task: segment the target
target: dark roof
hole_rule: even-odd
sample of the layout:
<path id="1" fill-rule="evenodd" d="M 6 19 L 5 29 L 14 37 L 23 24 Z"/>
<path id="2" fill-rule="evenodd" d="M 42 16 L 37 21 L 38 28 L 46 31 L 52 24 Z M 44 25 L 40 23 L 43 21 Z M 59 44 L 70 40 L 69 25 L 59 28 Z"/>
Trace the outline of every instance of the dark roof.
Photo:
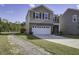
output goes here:
<path id="1" fill-rule="evenodd" d="M 79 11 L 79 9 L 75 9 L 69 8 L 67 10 Z"/>
<path id="2" fill-rule="evenodd" d="M 79 12 L 79 9 L 75 9 L 69 8 L 63 13 L 63 15 L 68 12 L 71 11 L 75 12 Z"/>
<path id="3" fill-rule="evenodd" d="M 68 11 L 78 11 L 79 13 L 79 9 L 76 9 L 68 8 L 64 13 Z"/>

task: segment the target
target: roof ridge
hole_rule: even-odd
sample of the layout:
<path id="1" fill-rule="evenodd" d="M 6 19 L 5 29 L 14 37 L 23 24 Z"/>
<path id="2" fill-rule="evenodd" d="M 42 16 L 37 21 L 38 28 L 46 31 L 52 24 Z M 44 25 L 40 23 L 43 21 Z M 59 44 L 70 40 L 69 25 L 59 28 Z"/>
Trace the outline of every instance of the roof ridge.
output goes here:
<path id="1" fill-rule="evenodd" d="M 79 11 L 79 9 L 69 8 L 68 9 L 68 10 L 72 10 Z"/>
<path id="2" fill-rule="evenodd" d="M 53 12 L 53 11 L 46 6 L 42 4 L 35 7 L 28 10 L 31 10 L 35 8 L 39 8 L 38 7 L 42 6 Z"/>

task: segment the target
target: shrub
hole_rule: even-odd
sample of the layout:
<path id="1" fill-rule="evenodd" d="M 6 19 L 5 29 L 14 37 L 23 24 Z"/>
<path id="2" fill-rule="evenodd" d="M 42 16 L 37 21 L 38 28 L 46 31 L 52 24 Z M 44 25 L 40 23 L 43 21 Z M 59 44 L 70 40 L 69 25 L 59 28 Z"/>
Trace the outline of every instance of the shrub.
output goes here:
<path id="1" fill-rule="evenodd" d="M 61 35 L 63 35 L 63 32 L 61 31 L 58 33 Z"/>
<path id="2" fill-rule="evenodd" d="M 20 33 L 25 33 L 26 31 L 26 29 L 25 28 L 21 28 Z"/>

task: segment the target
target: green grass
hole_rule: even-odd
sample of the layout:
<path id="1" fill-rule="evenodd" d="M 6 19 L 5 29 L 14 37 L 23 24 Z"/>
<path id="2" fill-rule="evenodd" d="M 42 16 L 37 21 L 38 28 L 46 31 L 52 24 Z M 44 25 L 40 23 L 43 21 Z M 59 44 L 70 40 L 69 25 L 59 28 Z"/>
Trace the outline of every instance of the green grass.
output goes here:
<path id="1" fill-rule="evenodd" d="M 31 40 L 36 39 L 41 39 L 39 38 L 38 37 L 27 34 L 27 36 L 26 37 Z"/>
<path id="2" fill-rule="evenodd" d="M 18 37 L 22 38 L 27 41 L 28 40 L 29 42 L 32 42 L 34 44 L 42 48 L 44 48 L 46 51 L 50 52 L 51 54 L 55 54 L 55 55 L 79 55 L 79 49 L 73 48 L 72 47 L 68 47 L 69 46 L 61 45 L 62 44 L 54 43 L 54 42 L 49 42 L 50 41 L 42 40 L 42 39 L 37 38 L 31 35 L 19 35 Z M 28 38 L 28 37 L 30 37 Z M 29 39 L 30 38 L 30 39 Z"/>

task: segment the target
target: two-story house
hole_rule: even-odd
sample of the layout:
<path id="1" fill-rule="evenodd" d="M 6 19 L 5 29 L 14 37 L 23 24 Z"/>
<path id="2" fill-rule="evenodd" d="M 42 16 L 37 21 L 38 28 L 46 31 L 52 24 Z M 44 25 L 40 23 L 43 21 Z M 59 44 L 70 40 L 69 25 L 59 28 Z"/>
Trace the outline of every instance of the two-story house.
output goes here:
<path id="1" fill-rule="evenodd" d="M 26 31 L 27 33 L 40 34 L 50 34 L 55 33 L 59 31 L 59 23 L 58 25 L 59 21 L 56 21 L 55 18 L 56 18 L 52 10 L 51 10 L 45 6 L 43 5 L 39 5 L 41 6 L 38 6 L 29 10 L 28 11 L 26 18 Z M 56 23 L 55 24 L 55 22 L 56 22 Z"/>
<path id="2" fill-rule="evenodd" d="M 67 9 L 64 13 L 60 18 L 60 28 L 63 33 L 66 34 L 78 35 L 79 33 L 79 10 L 77 9 L 69 9 L 71 8 Z"/>

